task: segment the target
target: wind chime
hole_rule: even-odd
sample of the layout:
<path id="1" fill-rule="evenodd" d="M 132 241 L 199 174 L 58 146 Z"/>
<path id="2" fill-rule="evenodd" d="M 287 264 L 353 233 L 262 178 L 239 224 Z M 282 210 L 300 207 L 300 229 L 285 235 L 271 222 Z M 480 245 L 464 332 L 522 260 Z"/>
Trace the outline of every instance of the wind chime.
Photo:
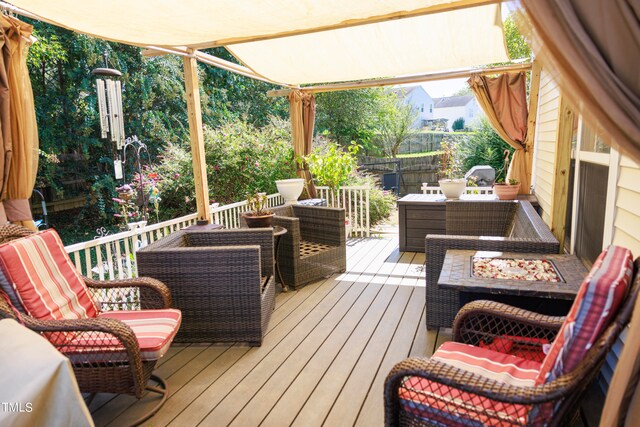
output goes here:
<path id="1" fill-rule="evenodd" d="M 116 180 L 122 179 L 123 188 L 128 187 L 124 169 L 127 162 L 127 154 L 133 154 L 133 168 L 137 173 L 138 194 L 135 202 L 141 209 L 142 217 L 145 221 L 148 217 L 147 206 L 151 196 L 145 192 L 142 173 L 142 163 L 141 154 L 145 152 L 149 156 L 147 146 L 135 136 L 125 138 L 122 102 L 122 85 L 120 80 L 112 79 L 123 76 L 121 72 L 108 67 L 108 53 L 104 52 L 105 67 L 92 70 L 92 74 L 96 76 L 96 84 L 98 107 L 100 118 L 101 137 L 109 141 L 112 145 L 114 175 Z"/>
<path id="2" fill-rule="evenodd" d="M 98 77 L 96 81 L 97 96 L 100 119 L 101 138 L 106 139 L 112 143 L 114 174 L 117 180 L 124 178 L 123 167 L 123 151 L 125 144 L 125 138 L 123 114 L 122 109 L 122 85 L 120 80 L 114 80 L 113 77 L 121 77 L 123 73 L 114 69 L 108 68 L 108 54 L 106 51 L 103 55 L 105 63 L 105 67 L 92 70 L 92 74 Z"/>

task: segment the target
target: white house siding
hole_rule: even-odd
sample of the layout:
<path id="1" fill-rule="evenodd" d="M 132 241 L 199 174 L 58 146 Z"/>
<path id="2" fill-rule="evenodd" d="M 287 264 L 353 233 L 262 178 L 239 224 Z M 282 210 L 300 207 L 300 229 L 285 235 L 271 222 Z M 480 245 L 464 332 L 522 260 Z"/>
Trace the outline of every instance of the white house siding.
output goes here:
<path id="1" fill-rule="evenodd" d="M 613 231 L 613 244 L 619 245 L 629 248 L 636 257 L 640 256 L 640 214 L 639 210 L 640 204 L 640 165 L 626 156 L 622 156 L 620 161 L 619 178 L 618 176 L 616 201 Z"/>
<path id="2" fill-rule="evenodd" d="M 539 97 L 538 112 L 535 137 L 535 154 L 534 169 L 535 181 L 534 188 L 536 196 L 541 207 L 543 219 L 550 227 L 552 207 L 554 182 L 555 158 L 560 102 L 560 92 L 556 84 L 544 70 L 541 74 Z"/>
<path id="3" fill-rule="evenodd" d="M 475 128 L 478 123 L 480 118 L 484 117 L 484 113 L 475 99 L 473 97 L 467 104 L 453 107 L 438 108 L 434 108 L 433 115 L 433 119 L 447 119 L 447 126 L 449 131 L 452 131 L 452 126 L 455 120 L 461 117 L 464 119 L 465 127 Z"/>
<path id="4" fill-rule="evenodd" d="M 398 89 L 399 90 L 403 90 L 405 94 L 404 102 L 412 106 L 418 115 L 412 127 L 417 128 L 422 128 L 425 120 L 429 120 L 433 118 L 433 106 L 434 102 L 431 96 L 420 86 L 411 86 Z"/>
<path id="5" fill-rule="evenodd" d="M 465 126 L 474 129 L 476 129 L 480 122 L 481 118 L 485 117 L 484 112 L 474 97 L 474 99 L 468 103 L 465 107 Z"/>
<path id="6" fill-rule="evenodd" d="M 447 126 L 450 132 L 452 130 L 452 126 L 454 121 L 460 117 L 465 118 L 466 114 L 466 106 L 465 105 L 461 106 L 442 108 L 434 108 L 433 117 L 435 119 L 447 119 Z M 465 126 L 466 124 L 466 118 L 465 120 Z"/>
<path id="7" fill-rule="evenodd" d="M 557 85 L 550 79 L 549 75 L 543 72 L 541 78 L 540 96 L 536 131 L 536 153 L 534 163 L 535 182 L 534 186 L 537 198 L 543 210 L 543 218 L 548 225 L 551 221 L 550 214 L 552 210 L 553 184 L 556 144 L 559 113 L 560 95 Z M 626 156 L 621 156 L 619 166 L 618 177 L 616 185 L 612 187 L 616 192 L 614 200 L 613 215 L 612 243 L 630 249 L 635 257 L 640 257 L 640 198 L 640 165 Z M 606 392 L 629 330 L 625 330 L 614 345 L 604 364 L 599 378 L 602 389 Z"/>

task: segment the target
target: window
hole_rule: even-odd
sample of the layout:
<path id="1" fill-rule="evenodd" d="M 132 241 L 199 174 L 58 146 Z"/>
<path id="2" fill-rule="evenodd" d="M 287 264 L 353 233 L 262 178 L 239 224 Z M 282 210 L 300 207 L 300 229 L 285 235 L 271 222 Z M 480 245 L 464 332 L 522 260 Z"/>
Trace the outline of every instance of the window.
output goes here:
<path id="1" fill-rule="evenodd" d="M 605 144 L 602 138 L 589 128 L 587 126 L 583 126 L 582 132 L 581 145 L 581 150 L 583 151 L 595 153 L 603 153 L 607 154 L 610 153 L 610 146 Z"/>
<path id="2" fill-rule="evenodd" d="M 421 106 L 420 111 L 423 112 L 424 112 L 424 104 L 421 104 Z"/>
<path id="3" fill-rule="evenodd" d="M 572 156 L 570 176 L 570 197 L 568 202 L 573 204 L 568 207 L 567 217 L 571 217 L 570 246 L 573 253 L 582 260 L 585 265 L 589 266 L 593 263 L 604 247 L 610 243 L 613 225 L 613 208 L 619 158 L 618 153 L 605 144 L 603 138 L 599 136 L 580 119 L 574 126 L 572 141 L 576 142 L 575 149 L 572 149 Z"/>
<path id="4" fill-rule="evenodd" d="M 429 112 L 432 113 L 433 113 L 433 104 L 430 104 Z"/>

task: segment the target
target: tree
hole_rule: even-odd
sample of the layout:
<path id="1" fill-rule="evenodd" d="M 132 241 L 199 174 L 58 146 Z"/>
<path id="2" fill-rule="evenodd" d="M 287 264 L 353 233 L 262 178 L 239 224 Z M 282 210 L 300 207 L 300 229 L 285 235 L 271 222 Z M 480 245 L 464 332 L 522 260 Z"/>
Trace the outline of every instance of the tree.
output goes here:
<path id="1" fill-rule="evenodd" d="M 493 167 L 496 172 L 496 179 L 504 179 L 506 171 L 502 171 L 504 158 L 504 151 L 508 149 L 511 153 L 515 150 L 501 138 L 486 119 L 482 119 L 479 123 L 477 130 L 461 143 L 459 149 L 463 165 L 463 170 L 465 173 L 474 166 L 479 165 L 488 165 Z"/>
<path id="2" fill-rule="evenodd" d="M 452 96 L 461 96 L 472 95 L 472 91 L 470 87 L 467 84 L 466 86 L 460 89 L 454 93 L 453 94 Z"/>
<path id="3" fill-rule="evenodd" d="M 378 112 L 386 106 L 385 97 L 387 93 L 384 89 L 374 88 L 321 93 L 316 96 L 317 113 L 316 118 L 316 131 L 320 134 L 324 133 L 344 147 L 348 146 L 351 141 L 355 141 L 366 149 L 370 149 L 372 140 L 377 131 Z"/>
<path id="4" fill-rule="evenodd" d="M 124 127 L 127 136 L 136 135 L 149 146 L 150 163 L 164 152 L 168 144 L 189 147 L 189 133 L 183 76 L 183 60 L 174 54 L 148 58 L 142 56 L 139 48 L 105 41 L 41 22 L 31 21 L 37 41 L 30 49 L 27 60 L 33 88 L 36 113 L 39 130 L 41 157 L 38 184 L 51 186 L 62 197 L 87 196 L 86 206 L 72 213 L 51 213 L 50 218 L 51 224 L 72 234 L 63 235 L 64 242 L 73 242 L 93 237 L 95 229 L 104 226 L 108 227 L 115 207 L 111 199 L 115 194 L 116 183 L 112 171 L 113 154 L 111 144 L 100 138 L 95 85 L 91 70 L 104 65 L 103 52 L 108 52 L 108 66 L 122 71 Z M 213 128 L 229 120 L 241 118 L 252 125 L 267 126 L 271 116 L 282 118 L 288 117 L 288 104 L 285 98 L 268 98 L 265 93 L 274 86 L 212 67 L 199 65 L 201 96 L 204 123 Z M 214 53 L 230 61 L 237 62 L 226 50 L 219 48 Z M 82 182 L 71 187 L 68 182 Z"/>
<path id="5" fill-rule="evenodd" d="M 452 124 L 452 130 L 455 131 L 459 131 L 463 130 L 465 126 L 465 122 L 463 117 L 458 117 Z"/>
<path id="6" fill-rule="evenodd" d="M 385 155 L 396 158 L 401 144 L 408 139 L 417 133 L 417 129 L 413 128 L 413 124 L 416 120 L 418 116 L 416 109 L 411 105 L 405 102 L 394 93 L 390 92 L 385 99 L 385 105 L 379 112 L 379 120 L 378 125 L 381 147 Z"/>
<path id="7" fill-rule="evenodd" d="M 514 20 L 513 15 L 510 15 L 504 20 L 503 25 L 508 54 L 511 60 L 526 58 L 531 58 L 531 49 L 518 29 Z"/>

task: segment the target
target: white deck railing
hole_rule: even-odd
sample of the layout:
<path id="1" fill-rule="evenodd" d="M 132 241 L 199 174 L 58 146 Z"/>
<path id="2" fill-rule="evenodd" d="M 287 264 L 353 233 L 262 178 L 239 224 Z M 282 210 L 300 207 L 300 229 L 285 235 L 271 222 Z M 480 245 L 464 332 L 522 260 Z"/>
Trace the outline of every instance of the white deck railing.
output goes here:
<path id="1" fill-rule="evenodd" d="M 144 246 L 181 229 L 196 223 L 197 214 L 192 214 L 155 224 L 148 225 L 144 222 L 129 224 L 130 230 L 111 235 L 104 235 L 89 241 L 74 244 L 65 247 L 77 269 L 84 275 L 101 280 L 109 280 L 136 277 L 136 251 Z M 331 198 L 327 187 L 318 187 L 319 197 L 327 199 L 328 206 L 345 207 L 347 216 L 351 222 L 351 235 L 369 236 L 369 188 L 365 186 L 343 187 L 338 193 L 338 197 Z M 211 205 L 210 209 L 214 223 L 220 224 L 227 228 L 239 228 L 239 214 L 248 210 L 246 200 L 222 206 Z M 277 193 L 268 196 L 268 206 L 272 207 L 284 204 L 284 199 Z"/>
<path id="2" fill-rule="evenodd" d="M 351 229 L 351 235 L 362 236 L 370 236 L 370 206 L 369 202 L 370 190 L 369 186 L 349 186 L 341 187 L 335 195 L 328 187 L 316 187 L 318 193 L 318 197 L 327 200 L 327 205 L 331 207 L 341 207 L 345 208 L 346 217 L 349 221 Z"/>
<path id="3" fill-rule="evenodd" d="M 493 187 L 481 187 L 478 186 L 474 187 L 466 187 L 465 194 L 472 194 L 489 195 L 494 194 Z M 429 186 L 428 183 L 423 183 L 421 189 L 424 194 L 442 194 L 441 190 L 439 186 Z"/>

